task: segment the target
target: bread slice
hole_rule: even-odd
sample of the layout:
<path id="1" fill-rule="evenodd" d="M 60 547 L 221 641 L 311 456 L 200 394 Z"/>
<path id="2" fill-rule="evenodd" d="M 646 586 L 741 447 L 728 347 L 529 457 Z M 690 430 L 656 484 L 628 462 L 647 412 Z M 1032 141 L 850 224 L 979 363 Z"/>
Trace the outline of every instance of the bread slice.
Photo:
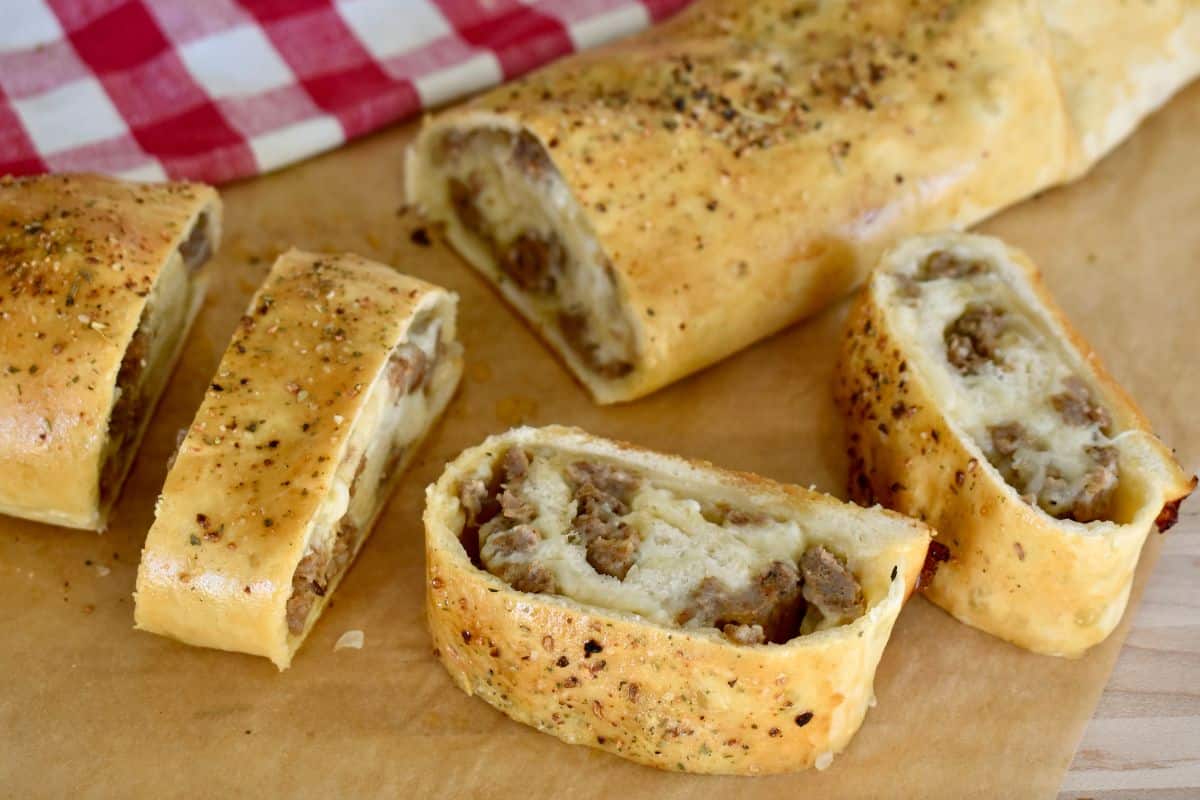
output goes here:
<path id="1" fill-rule="evenodd" d="M 462 371 L 461 348 L 455 338 L 455 295 L 354 255 L 323 255 L 293 251 L 281 255 L 250 304 L 169 471 L 142 554 L 135 596 L 135 626 L 191 644 L 268 656 L 281 670 L 287 667 L 366 540 L 391 491 L 452 396 Z"/>
<path id="2" fill-rule="evenodd" d="M 994 238 L 952 233 L 911 238 L 886 254 L 847 322 L 836 396 L 847 420 L 852 494 L 861 502 L 878 502 L 929 523 L 936 529 L 935 551 L 944 561 L 925 595 L 964 622 L 1029 649 L 1054 655 L 1077 656 L 1110 634 L 1123 613 L 1142 543 L 1154 525 L 1164 531 L 1175 519 L 1179 502 L 1195 487 L 1125 392 L 1118 386 L 1049 295 L 1029 258 Z"/>
<path id="3" fill-rule="evenodd" d="M 0 271 L 4 276 L 0 355 L 6 366 L 5 380 L 0 381 L 0 414 L 7 430 L 0 440 L 0 513 L 76 528 L 103 530 L 152 415 L 202 303 L 208 282 L 204 266 L 220 240 L 221 204 L 214 188 L 190 183 L 139 184 L 93 175 L 55 175 L 0 179 Z"/>
<path id="4" fill-rule="evenodd" d="M 426 524 L 428 617 L 437 654 L 458 686 L 514 718 L 568 742 L 592 746 L 650 766 L 690 772 L 741 774 L 770 773 L 826 766 L 857 731 L 873 698 L 873 674 L 899 611 L 917 582 L 931 534 L 924 525 L 884 511 L 863 509 L 811 491 L 591 436 L 575 428 L 517 428 L 463 452 L 427 491 Z"/>

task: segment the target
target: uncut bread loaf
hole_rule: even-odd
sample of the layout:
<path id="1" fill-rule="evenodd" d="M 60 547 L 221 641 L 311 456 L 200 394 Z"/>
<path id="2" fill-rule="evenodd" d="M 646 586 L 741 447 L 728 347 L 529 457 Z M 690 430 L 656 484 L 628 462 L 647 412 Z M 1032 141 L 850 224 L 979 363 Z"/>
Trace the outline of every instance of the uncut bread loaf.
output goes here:
<path id="1" fill-rule="evenodd" d="M 136 627 L 190 644 L 261 655 L 285 670 L 366 540 L 386 500 L 454 392 L 462 370 L 461 348 L 455 337 L 456 295 L 355 255 L 325 255 L 292 251 L 280 256 L 241 321 L 169 471 L 142 554 L 135 595 Z"/>
<path id="2" fill-rule="evenodd" d="M 878 509 L 863 509 L 818 493 L 594 437 L 571 427 L 517 428 L 463 452 L 426 492 L 427 613 L 436 653 L 457 685 L 513 718 L 570 743 L 588 745 L 658 768 L 701 773 L 754 774 L 826 767 L 858 729 L 873 698 L 873 675 L 894 623 L 922 568 L 931 534 L 924 524 Z"/>
<path id="3" fill-rule="evenodd" d="M 847 422 L 852 494 L 859 502 L 877 502 L 928 522 L 937 532 L 932 554 L 944 561 L 923 593 L 960 620 L 1026 648 L 1048 654 L 1076 657 L 1111 633 L 1125 609 L 1140 551 L 1148 532 L 1174 523 L 1180 501 L 1197 485 L 1151 431 L 1147 421 L 1051 298 L 1028 257 L 996 239 L 956 233 L 913 237 L 886 254 L 848 319 L 836 393 Z"/>
<path id="4" fill-rule="evenodd" d="M 431 118 L 407 155 L 407 196 L 445 229 L 449 241 L 527 319 L 600 403 L 640 397 L 828 305 L 861 282 L 886 245 L 915 232 L 968 225 L 1047 186 L 1078 176 L 1200 69 L 1200 7 L 1192 0 L 1145 3 L 1012 0 L 828 2 L 699 0 L 673 20 L 615 46 L 574 56 Z"/>
<path id="5" fill-rule="evenodd" d="M 221 202 L 212 187 L 188 183 L 138 184 L 92 175 L 55 175 L 0 180 L 0 358 L 5 362 L 0 381 L 0 513 L 76 528 L 103 530 L 152 415 L 204 297 L 207 281 L 203 267 L 220 242 Z"/>

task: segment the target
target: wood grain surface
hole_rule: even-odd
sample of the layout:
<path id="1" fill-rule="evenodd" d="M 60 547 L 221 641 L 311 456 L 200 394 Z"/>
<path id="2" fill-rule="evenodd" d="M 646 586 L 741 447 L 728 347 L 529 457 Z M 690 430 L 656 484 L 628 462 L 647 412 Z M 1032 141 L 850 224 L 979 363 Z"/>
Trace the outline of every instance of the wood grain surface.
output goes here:
<path id="1" fill-rule="evenodd" d="M 1114 671 L 1065 778 L 1060 796 L 1064 800 L 1143 800 L 1171 800 L 1200 797 L 1200 508 L 1186 506 L 1178 525 L 1163 538 L 1161 551 Z"/>

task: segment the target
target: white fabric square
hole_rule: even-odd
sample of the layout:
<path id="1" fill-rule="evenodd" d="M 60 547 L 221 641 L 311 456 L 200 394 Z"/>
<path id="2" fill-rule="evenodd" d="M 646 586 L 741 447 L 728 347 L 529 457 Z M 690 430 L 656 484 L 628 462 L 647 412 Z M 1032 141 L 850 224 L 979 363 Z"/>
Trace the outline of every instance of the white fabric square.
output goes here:
<path id="1" fill-rule="evenodd" d="M 167 175 L 158 161 L 148 161 L 136 167 L 116 173 L 117 177 L 127 180 L 151 182 L 162 182 L 167 180 Z"/>
<path id="2" fill-rule="evenodd" d="M 375 59 L 382 60 L 407 52 L 454 32 L 431 0 L 410 0 L 400 3 L 395 0 L 349 0 L 336 6 L 344 20 Z"/>
<path id="3" fill-rule="evenodd" d="M 204 36 L 180 47 L 178 52 L 193 77 L 214 97 L 230 97 L 256 94 L 293 83 L 294 79 L 291 71 L 258 26 L 244 25 L 232 29 Z"/>
<path id="4" fill-rule="evenodd" d="M 44 93 L 25 98 L 13 98 L 11 102 L 30 137 L 42 153 L 52 153 L 125 135 L 129 132 L 125 123 L 98 80 L 89 77 L 68 83 Z"/>
<path id="5" fill-rule="evenodd" d="M 341 144 L 345 139 L 342 127 L 334 117 L 323 115 L 251 138 L 249 144 L 259 165 L 260 172 L 268 172 L 292 162 L 328 150 Z"/>
<path id="6" fill-rule="evenodd" d="M 599 14 L 568 26 L 568 32 L 576 49 L 583 49 L 593 47 L 619 37 L 628 35 L 649 25 L 650 19 L 646 9 L 641 3 L 632 3 L 623 7 Z"/>
<path id="7" fill-rule="evenodd" d="M 413 82 L 418 92 L 424 107 L 429 108 L 451 99 L 487 86 L 500 82 L 502 78 L 502 70 L 495 56 L 489 52 L 478 52 L 461 63 L 439 69 L 425 76 L 416 78 Z"/>
<path id="8" fill-rule="evenodd" d="M 41 0 L 3 0 L 3 22 L 0 26 L 0 52 L 30 49 L 61 38 L 63 33 L 55 15 Z"/>

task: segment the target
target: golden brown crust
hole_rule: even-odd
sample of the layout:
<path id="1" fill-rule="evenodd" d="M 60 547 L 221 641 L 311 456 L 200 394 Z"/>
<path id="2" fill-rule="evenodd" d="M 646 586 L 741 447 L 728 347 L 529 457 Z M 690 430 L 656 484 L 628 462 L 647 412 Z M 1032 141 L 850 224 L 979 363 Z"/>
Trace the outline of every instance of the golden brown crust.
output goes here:
<path id="1" fill-rule="evenodd" d="M 873 698 L 873 673 L 903 602 L 914 588 L 930 537 L 924 525 L 878 510 L 864 510 L 804 489 L 592 437 L 574 428 L 517 429 L 492 438 L 460 455 L 426 493 L 427 614 L 436 653 L 460 689 L 479 696 L 511 717 L 571 743 L 585 744 L 658 768 L 702 773 L 759 774 L 826 766 L 856 732 Z M 716 631 L 683 630 L 653 624 L 635 615 L 581 604 L 561 596 L 520 592 L 472 564 L 457 537 L 464 521 L 456 490 L 463 477 L 513 443 L 547 446 L 602 457 L 700 487 L 743 493 L 746 500 L 797 520 L 820 515 L 844 520 L 842 550 L 851 553 L 867 599 L 868 612 L 850 624 L 795 639 L 784 645 L 735 646 Z"/>
<path id="2" fill-rule="evenodd" d="M 285 669 L 302 639 L 288 636 L 285 609 L 316 511 L 328 493 L 368 391 L 418 314 L 430 311 L 442 320 L 442 341 L 454 341 L 454 297 L 444 290 L 354 255 L 319 255 L 292 250 L 280 257 L 242 318 L 168 475 L 142 555 L 135 596 L 135 626 L 192 644 L 263 655 Z M 457 348 L 444 356 L 449 376 L 433 400 L 435 420 L 452 394 L 462 368 Z M 412 446 L 395 472 L 398 476 L 418 448 Z"/>
<path id="3" fill-rule="evenodd" d="M 91 175 L 59 175 L 0 180 L 0 267 L 2 271 L 0 343 L 0 415 L 6 420 L 0 431 L 0 512 L 72 527 L 103 529 L 115 491 L 102 500 L 99 483 L 118 370 L 157 276 L 203 212 L 209 216 L 213 246 L 219 238 L 221 205 L 215 189 L 194 183 L 137 184 Z M 200 283 L 179 339 L 181 345 L 204 292 Z M 136 441 L 153 409 L 151 402 L 144 410 Z"/>
<path id="4" fill-rule="evenodd" d="M 884 256 L 880 273 L 939 249 L 1002 251 L 1007 280 L 1029 299 L 1054 335 L 1078 353 L 1078 366 L 1112 414 L 1115 429 L 1127 433 L 1118 441 L 1122 454 L 1121 480 L 1138 503 L 1122 512 L 1125 523 L 1105 522 L 1087 525 L 1056 519 L 1021 500 L 947 411 L 921 367 L 922 354 L 899 334 L 882 293 L 880 278 L 874 277 L 855 304 L 847 322 L 835 395 L 847 421 L 850 492 L 860 502 L 877 502 L 929 523 L 937 530 L 936 541 L 948 548 L 949 560 L 940 565 L 931 583 L 922 587 L 926 596 L 962 621 L 1033 651 L 1075 657 L 1110 634 L 1124 611 L 1140 549 L 1157 517 L 1189 493 L 1196 483 L 1184 474 L 1167 447 L 1154 437 L 1143 414 L 1110 375 L 1049 294 L 1035 266 L 1021 253 L 984 237 L 948 234 L 912 238 Z"/>
<path id="5" fill-rule="evenodd" d="M 418 142 L 409 166 L 409 199 L 429 206 L 431 188 L 419 174 L 431 138 L 442 132 L 492 126 L 527 131 L 543 144 L 612 264 L 623 303 L 633 321 L 641 347 L 633 372 L 618 379 L 589 373 L 567 355 L 568 363 L 600 403 L 634 399 L 701 368 L 830 303 L 861 282 L 885 245 L 916 231 L 964 226 L 1043 188 L 1077 175 L 1116 142 L 1114 135 L 1092 136 L 1087 127 L 1122 113 L 1132 123 L 1195 73 L 1198 44 L 1188 38 L 1162 56 L 1153 96 L 1139 87 L 1105 96 L 1105 113 L 1086 111 L 1080 97 L 1092 96 L 1101 76 L 1074 60 L 1057 58 L 1071 26 L 1099 37 L 1106 27 L 1077 23 L 1082 14 L 1105 18 L 1140 13 L 1113 0 L 1057 15 L 1053 38 L 1037 2 L 831 2 L 799 8 L 791 1 L 702 0 L 662 26 L 610 48 L 569 58 L 436 117 Z M 1105 81 L 1124 64 L 1132 43 L 1103 35 Z M 1166 34 L 1185 23 L 1166 15 L 1160 29 Z M 563 352 L 562 338 L 543 328 L 542 335 Z M 1060 78 L 1070 84 L 1071 103 L 1065 102 Z M 467 258 L 489 274 L 477 252 Z"/>

